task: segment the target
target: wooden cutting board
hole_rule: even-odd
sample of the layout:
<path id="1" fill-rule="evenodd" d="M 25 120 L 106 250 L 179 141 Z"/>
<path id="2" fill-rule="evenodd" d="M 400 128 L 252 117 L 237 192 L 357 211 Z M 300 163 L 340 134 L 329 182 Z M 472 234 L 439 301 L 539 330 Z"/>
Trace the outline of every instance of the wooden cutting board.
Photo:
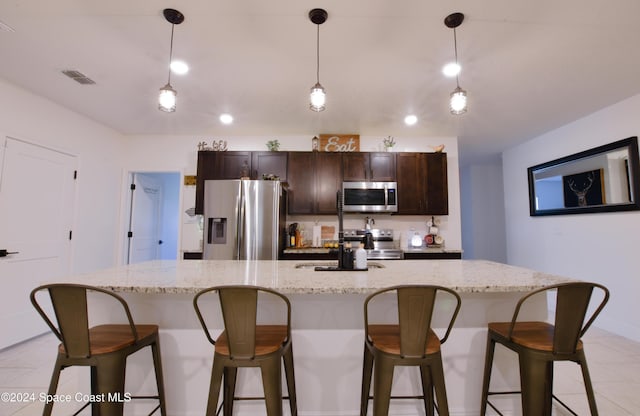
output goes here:
<path id="1" fill-rule="evenodd" d="M 321 226 L 321 239 L 324 240 L 330 240 L 334 239 L 335 233 L 335 226 Z"/>

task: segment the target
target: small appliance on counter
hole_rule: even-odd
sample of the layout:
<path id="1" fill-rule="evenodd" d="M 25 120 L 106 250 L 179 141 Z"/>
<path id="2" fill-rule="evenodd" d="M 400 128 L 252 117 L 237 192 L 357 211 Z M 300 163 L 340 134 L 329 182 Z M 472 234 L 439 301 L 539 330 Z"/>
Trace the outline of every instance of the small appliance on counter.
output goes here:
<path id="1" fill-rule="evenodd" d="M 367 253 L 367 259 L 388 260 L 396 260 L 403 259 L 403 251 L 396 246 L 394 242 L 394 232 L 390 229 L 348 229 L 344 231 L 344 241 L 356 242 L 356 245 L 361 242 L 365 244 L 365 249 Z M 367 243 L 373 243 L 373 248 L 367 248 Z"/>

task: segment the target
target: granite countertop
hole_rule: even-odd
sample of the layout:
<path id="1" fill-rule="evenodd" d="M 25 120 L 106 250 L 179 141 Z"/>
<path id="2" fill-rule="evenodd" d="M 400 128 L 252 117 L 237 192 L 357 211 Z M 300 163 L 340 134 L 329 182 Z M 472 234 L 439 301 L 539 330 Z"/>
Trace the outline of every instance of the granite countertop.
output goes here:
<path id="1" fill-rule="evenodd" d="M 324 272 L 314 271 L 312 267 L 296 268 L 296 265 L 328 265 L 336 263 L 329 261 L 260 261 L 204 260 L 174 261 L 159 260 L 126 266 L 122 266 L 87 274 L 67 277 L 64 281 L 92 285 L 119 292 L 166 294 L 195 293 L 203 288 L 219 285 L 253 285 L 269 287 L 286 294 L 367 294 L 388 286 L 406 284 L 434 284 L 448 287 L 462 293 L 485 292 L 525 292 L 545 286 L 572 280 L 563 277 L 499 263 L 481 260 L 434 260 L 427 262 L 418 260 L 390 261 L 369 261 L 384 266 L 384 268 L 370 268 L 366 271 Z"/>
<path id="2" fill-rule="evenodd" d="M 404 248 L 402 252 L 409 253 L 462 253 L 462 250 L 458 249 L 449 249 L 445 247 L 419 247 L 417 248 Z"/>

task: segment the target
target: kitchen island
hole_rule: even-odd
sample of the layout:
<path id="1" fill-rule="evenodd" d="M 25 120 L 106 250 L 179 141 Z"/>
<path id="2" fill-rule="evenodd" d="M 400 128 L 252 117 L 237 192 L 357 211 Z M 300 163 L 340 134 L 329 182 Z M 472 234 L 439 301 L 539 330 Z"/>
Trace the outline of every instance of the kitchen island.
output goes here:
<path id="1" fill-rule="evenodd" d="M 385 287 L 401 284 L 436 284 L 454 289 L 462 295 L 462 308 L 449 340 L 442 348 L 451 415 L 478 415 L 486 336 L 486 324 L 490 321 L 510 319 L 515 304 L 524 292 L 571 279 L 487 261 L 459 260 L 371 261 L 369 271 L 341 272 L 317 272 L 312 265 L 326 262 L 258 261 L 157 261 L 125 266 L 68 278 L 69 282 L 79 282 L 113 290 L 124 296 L 130 304 L 134 318 L 139 323 L 159 323 L 168 408 L 171 415 L 201 415 L 205 410 L 213 352 L 212 347 L 206 340 L 192 307 L 193 294 L 209 286 L 239 284 L 265 286 L 287 295 L 292 303 L 293 344 L 299 415 L 358 415 L 361 378 L 363 341 L 363 301 L 368 294 Z M 128 368 L 127 390 L 133 393 L 153 389 L 153 375 L 148 357 L 133 357 Z M 393 394 L 418 394 L 419 374 L 410 368 L 396 369 Z M 260 376 L 256 369 L 239 373 L 238 392 L 242 394 L 261 395 Z M 497 352 L 493 383 L 518 386 L 517 376 L 502 377 L 500 367 L 518 365 L 513 357 Z M 391 414 L 422 414 L 422 402 L 415 400 L 392 401 Z M 547 319 L 546 298 L 542 297 L 524 314 L 527 319 Z M 264 414 L 263 401 L 237 403 L 237 415 Z M 211 330 L 222 327 L 221 320 L 212 316 L 217 305 L 211 305 Z M 109 308 L 105 307 L 104 316 L 114 320 Z M 445 304 L 435 310 L 446 315 L 447 308 Z M 273 312 L 268 306 L 260 315 L 268 315 Z M 392 311 L 393 303 L 390 298 L 385 308 Z M 138 414 L 138 409 L 131 407 L 129 413 Z M 440 322 L 436 319 L 433 324 L 437 331 Z"/>

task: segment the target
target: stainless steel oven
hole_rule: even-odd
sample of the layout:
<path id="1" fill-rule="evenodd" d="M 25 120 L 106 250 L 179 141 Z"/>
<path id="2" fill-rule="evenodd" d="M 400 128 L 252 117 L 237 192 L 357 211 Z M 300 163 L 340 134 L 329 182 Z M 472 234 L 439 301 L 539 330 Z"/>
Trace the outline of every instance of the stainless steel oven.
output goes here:
<path id="1" fill-rule="evenodd" d="M 342 191 L 344 212 L 375 212 L 382 213 L 386 212 L 390 213 L 397 212 L 398 208 L 397 189 L 397 182 L 343 182 Z"/>

